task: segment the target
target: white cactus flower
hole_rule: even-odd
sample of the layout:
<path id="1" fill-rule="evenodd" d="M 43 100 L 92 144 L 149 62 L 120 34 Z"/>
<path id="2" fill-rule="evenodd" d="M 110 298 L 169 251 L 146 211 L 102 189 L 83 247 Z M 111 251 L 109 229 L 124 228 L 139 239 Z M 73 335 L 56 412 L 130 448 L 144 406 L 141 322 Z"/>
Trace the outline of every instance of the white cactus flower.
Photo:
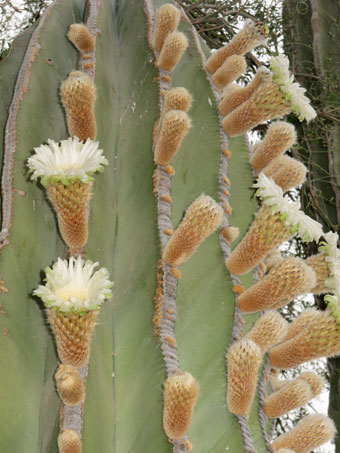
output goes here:
<path id="1" fill-rule="evenodd" d="M 300 86 L 299 82 L 294 82 L 294 77 L 289 70 L 289 61 L 287 57 L 283 55 L 279 55 L 279 56 L 271 58 L 270 62 L 271 70 L 273 74 L 273 81 L 278 84 L 286 99 L 291 105 L 292 110 L 301 121 L 306 120 L 307 122 L 316 117 L 316 112 L 310 104 L 310 100 L 305 95 L 306 89 Z"/>
<path id="2" fill-rule="evenodd" d="M 291 225 L 294 232 L 298 232 L 301 238 L 305 243 L 314 240 L 318 241 L 323 234 L 322 225 L 305 214 L 300 208 L 300 204 L 298 201 L 292 202 L 288 197 L 283 195 L 283 192 L 280 186 L 276 185 L 272 178 L 268 178 L 263 172 L 260 172 L 257 183 L 256 182 L 252 187 L 257 188 L 256 195 L 262 200 L 264 204 L 270 208 L 272 214 L 279 212 L 282 214 L 281 219 L 287 225 Z"/>
<path id="3" fill-rule="evenodd" d="M 31 180 L 41 178 L 41 182 L 44 186 L 49 182 L 61 181 L 65 185 L 73 182 L 79 180 L 86 183 L 93 180 L 92 174 L 97 171 L 101 172 L 104 170 L 103 166 L 108 164 L 107 160 L 102 154 L 104 150 L 98 149 L 99 142 L 94 142 L 88 138 L 85 143 L 80 142 L 77 137 L 71 137 L 58 143 L 50 139 L 48 141 L 48 145 L 42 145 L 34 149 L 35 153 L 28 159 L 27 164 L 31 173 Z"/>
<path id="4" fill-rule="evenodd" d="M 79 257 L 76 259 L 72 256 L 69 261 L 58 258 L 58 261 L 51 267 L 46 268 L 46 272 L 45 285 L 41 285 L 32 293 L 42 299 L 46 307 L 55 309 L 61 312 L 75 312 L 79 313 L 94 310 L 98 310 L 104 301 L 112 296 L 111 288 L 114 284 L 108 278 L 108 272 L 106 268 L 102 268 L 94 272 L 94 268 L 99 264 L 88 260 L 85 262 Z"/>
<path id="5" fill-rule="evenodd" d="M 328 265 L 330 276 L 325 282 L 326 286 L 335 291 L 336 292 L 340 293 L 340 251 L 337 246 L 339 238 L 337 233 L 335 233 L 330 231 L 324 235 L 325 240 L 320 242 L 319 251 L 325 253 L 325 260 Z"/>

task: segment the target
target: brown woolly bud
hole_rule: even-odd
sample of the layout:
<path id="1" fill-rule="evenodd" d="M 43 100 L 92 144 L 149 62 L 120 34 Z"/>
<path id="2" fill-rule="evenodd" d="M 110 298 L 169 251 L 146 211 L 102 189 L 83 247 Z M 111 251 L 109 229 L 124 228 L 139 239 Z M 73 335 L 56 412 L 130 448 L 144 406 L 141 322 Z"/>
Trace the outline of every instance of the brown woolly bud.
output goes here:
<path id="1" fill-rule="evenodd" d="M 306 178 L 307 168 L 300 162 L 290 157 L 283 155 L 284 156 L 279 156 L 274 159 L 263 169 L 263 173 L 268 177 L 272 178 L 277 185 L 281 187 L 284 192 L 303 183 Z"/>
<path id="2" fill-rule="evenodd" d="M 176 7 L 171 4 L 165 4 L 156 10 L 155 19 L 154 31 L 153 38 L 153 46 L 157 51 L 161 51 L 164 41 L 168 34 L 176 30 L 179 23 L 180 17 L 180 12 Z"/>
<path id="3" fill-rule="evenodd" d="M 166 380 L 164 390 L 164 401 L 163 424 L 165 432 L 170 439 L 181 439 L 187 432 L 191 422 L 193 410 L 197 397 L 199 388 L 198 383 L 194 377 L 189 373 L 178 372 Z"/>
<path id="4" fill-rule="evenodd" d="M 165 96 L 164 109 L 162 111 L 167 112 L 171 110 L 180 110 L 186 112 L 190 109 L 192 101 L 192 97 L 188 90 L 182 87 L 177 87 L 168 91 Z"/>
<path id="5" fill-rule="evenodd" d="M 308 372 L 308 371 L 300 374 L 298 378 L 299 380 L 303 380 L 307 382 L 309 385 L 311 389 L 312 395 L 313 398 L 320 394 L 322 390 L 325 383 L 325 381 L 322 377 L 317 374 L 313 372 Z"/>
<path id="6" fill-rule="evenodd" d="M 157 64 L 159 68 L 168 71 L 172 71 L 175 67 L 181 58 L 184 52 L 188 46 L 188 41 L 185 35 L 181 32 L 171 32 L 166 38 L 163 46 L 158 58 Z"/>
<path id="7" fill-rule="evenodd" d="M 58 443 L 59 453 L 81 453 L 82 451 L 81 439 L 80 438 L 76 431 L 70 430 L 64 430 L 58 437 Z"/>
<path id="8" fill-rule="evenodd" d="M 309 257 L 306 259 L 306 263 L 315 271 L 316 275 L 316 285 L 312 288 L 311 292 L 315 294 L 323 294 L 328 292 L 331 290 L 325 285 L 326 280 L 330 278 L 330 270 L 327 262 L 325 259 L 326 257 L 324 253 L 320 253 Z"/>
<path id="9" fill-rule="evenodd" d="M 185 446 L 188 452 L 192 451 L 193 447 L 193 444 L 187 439 L 186 438 L 183 442 L 183 443 Z"/>
<path id="10" fill-rule="evenodd" d="M 315 319 L 318 319 L 320 313 L 321 312 L 313 308 L 308 308 L 299 315 L 293 322 L 289 324 L 287 334 L 282 341 L 286 341 L 292 338 L 301 333 L 302 330 L 306 328 L 309 324 L 311 322 Z"/>
<path id="11" fill-rule="evenodd" d="M 282 381 L 277 378 L 279 377 L 272 377 L 271 380 L 272 387 L 275 392 L 281 389 L 287 384 L 291 381 L 288 380 L 282 380 Z"/>
<path id="12" fill-rule="evenodd" d="M 178 280 L 181 278 L 181 272 L 176 268 L 171 268 L 171 272 L 174 277 Z"/>
<path id="13" fill-rule="evenodd" d="M 259 346 L 262 352 L 264 353 L 270 348 L 279 342 L 285 335 L 287 331 L 288 325 L 287 321 L 278 313 L 274 311 L 269 311 L 263 315 L 257 320 L 252 328 L 245 337 L 252 341 Z"/>
<path id="14" fill-rule="evenodd" d="M 51 326 L 56 339 L 58 355 L 62 363 L 65 364 L 71 365 L 79 369 L 88 363 L 90 352 L 90 342 L 92 333 L 96 323 L 97 311 L 92 311 L 81 313 L 64 313 L 49 309 L 47 313 L 48 320 Z"/>
<path id="15" fill-rule="evenodd" d="M 221 230 L 223 236 L 226 240 L 229 244 L 230 243 L 237 239 L 239 235 L 240 232 L 238 227 L 226 227 Z"/>
<path id="16" fill-rule="evenodd" d="M 238 107 L 227 115 L 222 121 L 222 127 L 229 137 L 234 137 L 240 135 L 253 128 L 263 122 L 272 119 L 279 118 L 291 112 L 291 104 L 286 100 L 284 95 L 279 86 L 271 80 L 272 76 L 271 73 L 268 73 L 267 81 L 262 82 L 249 99 L 244 102 Z"/>
<path id="17" fill-rule="evenodd" d="M 295 409 L 304 405 L 313 398 L 313 396 L 309 384 L 305 381 L 297 379 L 286 384 L 281 389 L 274 392 L 266 398 L 265 397 L 263 409 L 266 415 L 271 418 L 279 417 Z"/>
<path id="18" fill-rule="evenodd" d="M 228 270 L 237 275 L 241 275 L 247 272 L 260 262 L 271 249 L 277 247 L 287 240 L 293 235 L 290 230 L 292 228 L 280 220 L 281 213 L 277 213 L 273 215 L 268 207 L 263 206 L 257 213 L 255 218 L 249 230 L 242 240 L 233 251 L 226 261 L 226 266 Z"/>
<path id="19" fill-rule="evenodd" d="M 55 375 L 56 383 L 57 387 L 60 397 L 64 403 L 70 406 L 74 406 L 84 402 L 84 395 L 85 397 L 84 386 L 81 377 L 78 371 L 74 366 L 61 364 L 59 367 Z"/>
<path id="20" fill-rule="evenodd" d="M 320 414 L 313 414 L 302 419 L 292 430 L 281 435 L 272 442 L 271 447 L 276 451 L 285 448 L 291 449 L 296 453 L 307 453 L 327 442 L 332 440 L 336 432 L 336 429 L 333 421 L 327 416 Z"/>
<path id="21" fill-rule="evenodd" d="M 171 236 L 172 235 L 174 231 L 170 229 L 166 229 L 168 228 L 164 229 L 164 233 L 169 236 Z"/>
<path id="22" fill-rule="evenodd" d="M 75 71 L 70 73 L 68 77 L 61 85 L 61 100 L 66 112 L 66 117 L 69 135 L 78 137 L 80 141 L 84 141 L 88 138 L 95 141 L 96 135 L 96 123 L 94 113 L 94 108 L 96 96 L 95 86 L 91 79 L 84 73 L 80 71 Z"/>
<path id="23" fill-rule="evenodd" d="M 263 140 L 254 145 L 253 150 L 253 154 L 250 160 L 251 164 L 256 171 L 259 172 L 271 162 L 275 158 L 282 154 L 292 146 L 296 141 L 296 133 L 293 125 L 283 121 L 279 121 L 271 123 Z"/>
<path id="24" fill-rule="evenodd" d="M 284 259 L 281 254 L 279 250 L 274 248 L 275 249 L 270 250 L 266 256 L 265 258 L 266 260 L 266 267 L 267 271 L 269 271 L 275 266 L 281 263 Z"/>
<path id="25" fill-rule="evenodd" d="M 227 85 L 223 91 L 222 97 L 219 103 L 218 108 L 222 116 L 225 116 L 235 109 L 248 99 L 251 98 L 250 97 L 263 81 L 267 79 L 268 75 L 267 69 L 263 68 L 259 68 L 259 69 L 252 80 L 248 85 L 244 87 L 234 84 Z"/>
<path id="26" fill-rule="evenodd" d="M 270 350 L 269 355 L 270 362 L 272 366 L 281 369 L 289 369 L 308 361 L 323 357 L 330 357 L 340 354 L 340 328 L 336 319 L 327 311 L 324 312 L 319 312 L 317 317 L 313 318 L 301 332 L 292 338 L 277 345 Z"/>
<path id="27" fill-rule="evenodd" d="M 215 73 L 227 58 L 233 55 L 243 55 L 253 49 L 253 48 L 266 43 L 266 37 L 268 33 L 267 27 L 258 22 L 254 22 L 250 20 L 245 21 L 243 29 L 238 32 L 229 43 L 212 54 L 207 62 L 206 67 L 211 74 Z"/>
<path id="28" fill-rule="evenodd" d="M 258 370 L 261 364 L 262 354 L 260 348 L 251 340 L 245 338 L 235 343 L 229 348 L 227 355 L 227 404 L 229 411 L 234 414 L 248 416 L 251 405 L 254 398 L 256 387 Z"/>
<path id="29" fill-rule="evenodd" d="M 173 110 L 164 114 L 162 121 L 158 139 L 155 148 L 154 159 L 157 164 L 165 166 L 168 165 L 176 154 L 184 138 L 188 132 L 191 124 L 190 119 L 185 112 L 178 110 Z"/>
<path id="30" fill-rule="evenodd" d="M 71 250 L 71 254 L 80 249 L 86 244 L 88 236 L 88 223 L 89 203 L 91 195 L 92 183 L 85 183 L 78 180 L 67 185 L 62 184 L 62 182 L 48 183 L 47 188 L 48 197 L 52 204 L 57 215 L 59 229 L 62 237 L 65 242 Z"/>
<path id="31" fill-rule="evenodd" d="M 221 88 L 231 83 L 242 75 L 246 68 L 246 61 L 244 57 L 237 55 L 233 55 L 226 59 L 222 65 L 214 74 L 212 78 L 213 82 L 217 87 Z"/>
<path id="32" fill-rule="evenodd" d="M 245 290 L 245 289 L 242 285 L 238 284 L 236 285 L 234 285 L 233 288 L 232 287 L 234 293 L 239 295 L 243 293 Z"/>
<path id="33" fill-rule="evenodd" d="M 88 29 L 84 24 L 72 24 L 69 29 L 67 36 L 68 38 L 73 44 L 80 52 L 90 52 L 94 50 L 95 43 L 95 39 Z"/>
<path id="34" fill-rule="evenodd" d="M 209 196 L 202 194 L 188 208 L 182 221 L 169 240 L 163 253 L 163 258 L 168 265 L 177 266 L 186 262 L 194 252 L 199 245 L 220 226 L 223 218 L 223 210 L 219 204 Z"/>
<path id="35" fill-rule="evenodd" d="M 278 308 L 288 303 L 293 299 L 298 296 L 308 292 L 315 284 L 316 279 L 314 270 L 307 265 L 299 258 L 287 258 L 275 267 L 263 278 L 246 290 L 238 299 L 237 303 L 242 312 L 247 313 L 252 313 L 273 308 Z"/>

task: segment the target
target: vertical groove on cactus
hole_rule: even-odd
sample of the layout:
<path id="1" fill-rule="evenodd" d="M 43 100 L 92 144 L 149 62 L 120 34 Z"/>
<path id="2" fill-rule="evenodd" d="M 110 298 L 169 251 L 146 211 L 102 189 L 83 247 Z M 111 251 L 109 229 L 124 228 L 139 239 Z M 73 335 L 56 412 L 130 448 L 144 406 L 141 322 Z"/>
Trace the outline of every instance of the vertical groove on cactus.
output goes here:
<path id="1" fill-rule="evenodd" d="M 1 198 L 2 214 L 2 221 L 0 235 L 0 250 L 10 242 L 7 239 L 11 225 L 13 198 L 13 189 L 12 185 L 13 167 L 14 156 L 16 151 L 16 121 L 19 109 L 19 105 L 23 95 L 27 92 L 30 77 L 31 67 L 37 55 L 40 51 L 40 33 L 45 27 L 52 9 L 58 4 L 60 0 L 58 0 L 48 7 L 41 18 L 37 27 L 31 37 L 21 66 L 17 78 L 12 100 L 8 110 L 8 117 L 5 129 L 4 152 L 1 182 L 2 200 Z"/>

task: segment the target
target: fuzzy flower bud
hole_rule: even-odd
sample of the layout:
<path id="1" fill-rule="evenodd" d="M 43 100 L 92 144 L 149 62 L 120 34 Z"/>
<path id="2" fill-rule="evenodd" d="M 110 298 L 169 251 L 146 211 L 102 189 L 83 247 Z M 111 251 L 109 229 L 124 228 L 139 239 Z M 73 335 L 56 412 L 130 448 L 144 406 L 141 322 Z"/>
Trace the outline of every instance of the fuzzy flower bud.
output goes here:
<path id="1" fill-rule="evenodd" d="M 93 36 L 88 29 L 84 24 L 72 24 L 69 29 L 67 36 L 68 38 L 78 50 L 83 53 L 90 52 L 94 50 L 95 40 Z"/>
<path id="2" fill-rule="evenodd" d="M 221 88 L 231 83 L 237 79 L 242 75 L 246 68 L 246 61 L 244 57 L 238 55 L 234 55 L 227 58 L 220 68 L 214 73 L 212 79 L 215 85 L 219 88 Z"/>
<path id="3" fill-rule="evenodd" d="M 186 112 L 190 109 L 192 101 L 192 96 L 186 88 L 182 87 L 171 88 L 166 94 L 165 97 L 164 108 L 164 112 L 167 112 L 171 110 L 180 110 Z"/>
<path id="4" fill-rule="evenodd" d="M 256 321 L 254 325 L 245 337 L 253 341 L 256 345 L 260 347 L 261 351 L 264 353 L 270 348 L 276 344 L 284 337 L 287 331 L 288 325 L 287 321 L 278 313 L 274 311 L 269 311 L 263 315 Z"/>
<path id="5" fill-rule="evenodd" d="M 170 4 L 165 4 L 156 10 L 154 31 L 153 40 L 153 46 L 157 51 L 161 51 L 165 38 L 172 32 L 176 31 L 178 25 L 180 20 L 180 13 L 178 9 L 174 5 Z"/>
<path id="6" fill-rule="evenodd" d="M 280 389 L 269 395 L 264 401 L 263 409 L 266 415 L 271 418 L 279 417 L 295 409 L 304 405 L 313 398 L 313 394 L 309 385 L 306 381 L 297 379 L 289 382 Z"/>
<path id="7" fill-rule="evenodd" d="M 197 381 L 191 374 L 178 372 L 166 380 L 164 388 L 164 401 L 163 424 L 165 432 L 170 439 L 182 439 L 187 432 L 190 426 L 193 410 L 198 394 L 199 387 Z"/>
<path id="8" fill-rule="evenodd" d="M 84 402 L 85 395 L 84 386 L 80 375 L 78 371 L 75 367 L 68 365 L 63 365 L 62 363 L 59 367 L 55 375 L 56 383 L 59 394 L 64 404 L 71 406 L 75 406 L 79 404 Z"/>
<path id="9" fill-rule="evenodd" d="M 186 37 L 183 33 L 175 31 L 177 32 L 170 32 L 165 39 L 164 44 L 158 58 L 157 64 L 162 70 L 171 71 L 173 70 L 181 58 L 188 46 L 188 41 Z"/>
<path id="10" fill-rule="evenodd" d="M 303 184 L 306 178 L 307 168 L 300 162 L 290 157 L 283 155 L 285 156 L 279 156 L 274 159 L 263 169 L 263 173 L 269 178 L 273 179 L 274 183 L 282 188 L 283 192 Z"/>
<path id="11" fill-rule="evenodd" d="M 172 266 L 177 266 L 186 262 L 194 252 L 199 245 L 220 226 L 223 218 L 223 208 L 210 197 L 202 194 L 188 208 L 182 221 L 174 233 L 170 238 L 164 250 L 163 257 L 166 263 Z"/>
<path id="12" fill-rule="evenodd" d="M 81 453 L 82 451 L 82 446 L 81 441 L 79 436 L 76 431 L 70 430 L 64 430 L 58 437 L 58 445 L 59 453 Z"/>

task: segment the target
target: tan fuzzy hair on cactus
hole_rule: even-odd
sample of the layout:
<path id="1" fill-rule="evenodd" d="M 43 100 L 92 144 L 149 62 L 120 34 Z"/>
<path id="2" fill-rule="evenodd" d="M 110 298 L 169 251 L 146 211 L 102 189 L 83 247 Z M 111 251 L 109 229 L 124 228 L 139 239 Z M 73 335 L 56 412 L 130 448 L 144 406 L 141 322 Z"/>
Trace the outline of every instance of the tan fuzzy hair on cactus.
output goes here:
<path id="1" fill-rule="evenodd" d="M 284 192 L 292 188 L 296 187 L 305 182 L 306 178 L 307 168 L 300 162 L 290 157 L 283 155 L 284 156 L 279 156 L 274 159 L 263 169 L 263 173 L 268 177 L 272 178 L 277 185 L 281 187 Z"/>
<path id="2" fill-rule="evenodd" d="M 165 38 L 167 37 L 170 32 L 176 31 L 180 20 L 180 13 L 178 9 L 174 5 L 170 4 L 165 4 L 156 10 L 153 37 L 153 48 L 160 52 L 163 46 Z"/>
<path id="3" fill-rule="evenodd" d="M 212 54 L 209 58 L 206 64 L 206 67 L 211 74 L 215 73 L 228 57 L 235 55 L 243 55 L 259 45 L 264 45 L 266 42 L 266 38 L 268 34 L 268 30 L 266 26 L 258 22 L 257 23 L 249 19 L 245 21 L 243 29 L 238 32 L 229 43 Z"/>
<path id="4" fill-rule="evenodd" d="M 56 340 L 58 355 L 62 363 L 74 366 L 74 367 L 79 368 L 85 366 L 88 362 L 90 354 L 90 344 L 91 338 L 96 322 L 98 311 L 91 311 L 79 314 L 80 313 L 61 313 L 54 310 L 47 310 L 47 317 L 50 324 Z"/>
<path id="5" fill-rule="evenodd" d="M 90 52 L 94 50 L 95 43 L 95 39 L 88 29 L 84 24 L 72 24 L 69 29 L 67 36 L 68 38 L 78 50 L 83 53 Z"/>
<path id="6" fill-rule="evenodd" d="M 295 453 L 293 450 L 285 448 L 281 449 L 278 450 L 274 452 L 276 453 Z"/>
<path id="7" fill-rule="evenodd" d="M 244 338 L 239 341 L 234 343 L 229 349 L 227 353 L 227 405 L 230 412 L 236 415 L 248 416 L 255 394 L 257 382 L 257 375 L 262 359 L 262 353 L 260 348 L 251 340 Z"/>
<path id="8" fill-rule="evenodd" d="M 221 229 L 221 232 L 225 240 L 229 243 L 231 243 L 236 240 L 239 236 L 240 232 L 238 227 L 234 227 L 230 226 Z"/>
<path id="9" fill-rule="evenodd" d="M 330 288 L 326 286 L 325 282 L 330 278 L 330 270 L 327 263 L 325 259 L 325 253 L 319 253 L 311 256 L 306 259 L 306 263 L 315 271 L 316 275 L 316 285 L 312 288 L 311 292 L 315 294 L 322 294 L 330 292 Z"/>
<path id="10" fill-rule="evenodd" d="M 268 417 L 273 418 L 279 417 L 291 411 L 304 405 L 313 398 L 313 394 L 309 385 L 306 381 L 297 379 L 289 382 L 280 389 L 272 393 L 267 397 L 265 399 L 263 408 L 264 412 Z"/>
<path id="11" fill-rule="evenodd" d="M 71 254 L 76 253 L 82 249 L 86 243 L 88 238 L 88 223 L 89 205 L 92 189 L 92 183 L 84 183 L 80 181 L 75 181 L 74 183 L 65 185 L 61 182 L 55 182 L 54 184 L 48 183 L 47 188 L 47 195 L 55 210 L 57 215 L 59 230 L 65 242 L 71 250 Z"/>
<path id="12" fill-rule="evenodd" d="M 318 319 L 320 315 L 320 311 L 313 308 L 308 308 L 303 311 L 300 315 L 289 324 L 286 336 L 283 339 L 284 342 L 300 334 L 302 330 L 308 326 L 310 322 L 314 321 L 314 319 Z"/>
<path id="13" fill-rule="evenodd" d="M 333 421 L 327 416 L 320 414 L 313 414 L 302 419 L 292 430 L 281 435 L 272 442 L 271 447 L 275 452 L 284 448 L 292 449 L 296 453 L 307 453 L 327 442 L 332 440 L 336 432 L 336 428 Z"/>
<path id="14" fill-rule="evenodd" d="M 64 430 L 58 437 L 58 443 L 59 453 L 81 453 L 82 449 L 81 440 L 77 432 L 73 430 Z"/>
<path id="15" fill-rule="evenodd" d="M 293 299 L 298 296 L 308 292 L 315 286 L 316 278 L 314 270 L 305 263 L 302 259 L 290 257 L 284 260 L 276 266 L 273 267 L 269 273 L 239 296 L 237 303 L 243 313 L 252 313 L 273 308 L 278 308 L 288 303 Z"/>
<path id="16" fill-rule="evenodd" d="M 242 75 L 246 68 L 246 61 L 244 57 L 237 55 L 233 55 L 226 59 L 226 60 L 218 70 L 213 74 L 212 79 L 215 85 L 219 88 L 221 88 L 233 82 L 237 79 Z"/>
<path id="17" fill-rule="evenodd" d="M 269 165 L 271 161 L 282 154 L 290 148 L 291 148 L 296 141 L 296 134 L 294 126 L 284 121 L 276 121 L 270 125 L 263 140 L 255 144 L 252 149 L 253 153 L 250 162 L 253 168 L 258 172 L 259 172 L 268 165 Z"/>
<path id="18" fill-rule="evenodd" d="M 61 85 L 60 91 L 62 104 L 66 112 L 67 125 L 70 136 L 75 136 L 79 138 L 79 140 L 84 141 L 89 138 L 93 141 L 96 137 L 97 127 L 94 113 L 94 109 L 96 97 L 96 90 L 94 84 L 88 75 L 80 71 L 75 71 L 70 73 L 68 77 Z"/>
<path id="19" fill-rule="evenodd" d="M 221 99 L 218 105 L 219 111 L 223 117 L 225 116 L 238 107 L 244 102 L 250 98 L 250 97 L 259 86 L 268 76 L 268 70 L 265 68 L 259 68 L 251 82 L 246 86 L 242 87 L 234 83 L 226 86 L 223 91 Z"/>
<path id="20" fill-rule="evenodd" d="M 220 226 L 223 219 L 223 209 L 215 200 L 208 196 L 202 194 L 189 206 L 182 221 L 169 240 L 163 252 L 163 258 L 166 263 L 172 266 L 177 266 L 186 262 L 195 251 L 200 244 Z"/>
<path id="21" fill-rule="evenodd" d="M 157 62 L 157 66 L 161 69 L 167 71 L 172 71 L 178 63 L 188 46 L 188 41 L 186 36 L 181 32 L 170 32 L 165 39 L 163 46 L 158 58 Z"/>
<path id="22" fill-rule="evenodd" d="M 167 378 L 164 387 L 164 400 L 163 423 L 164 431 L 170 439 L 182 439 L 187 432 L 190 426 L 194 407 L 198 395 L 199 385 L 195 378 L 189 373 L 179 372 Z"/>
<path id="23" fill-rule="evenodd" d="M 275 248 L 273 248 L 273 249 L 269 251 L 265 258 L 265 260 L 267 271 L 269 271 L 275 266 L 281 263 L 284 259 L 279 250 Z"/>
<path id="24" fill-rule="evenodd" d="M 278 85 L 272 81 L 272 75 L 268 71 L 266 80 L 262 82 L 252 95 L 239 106 L 228 114 L 222 121 L 222 127 L 229 137 L 234 137 L 240 135 L 246 132 L 261 123 L 272 119 L 279 118 L 291 112 L 291 105 L 286 99 L 283 93 Z"/>
<path id="25" fill-rule="evenodd" d="M 85 392 L 83 383 L 80 375 L 77 369 L 73 366 L 61 364 L 58 369 L 55 375 L 56 383 L 58 392 L 62 401 L 66 404 L 70 406 L 74 406 L 84 402 Z"/>
<path id="26" fill-rule="evenodd" d="M 325 380 L 320 376 L 317 374 L 313 372 L 308 371 L 300 374 L 298 378 L 299 380 L 303 380 L 307 382 L 310 386 L 313 397 L 313 398 L 321 393 L 322 390 L 325 384 Z"/>
<path id="27" fill-rule="evenodd" d="M 189 117 L 186 112 L 179 110 L 171 110 L 163 115 L 157 142 L 156 143 L 154 154 L 154 160 L 159 165 L 165 166 L 169 164 L 176 154 L 184 138 L 187 134 L 190 128 L 191 122 Z"/>
<path id="28" fill-rule="evenodd" d="M 269 352 L 269 358 L 271 366 L 280 369 L 287 369 L 295 367 L 305 362 L 323 357 L 331 357 L 340 354 L 340 328 L 338 323 L 334 316 L 327 311 L 324 312 L 319 312 L 318 316 L 312 319 L 305 328 L 302 328 L 300 333 L 288 340 L 286 340 L 272 348 Z"/>
<path id="29" fill-rule="evenodd" d="M 252 341 L 259 346 L 262 352 L 264 353 L 271 347 L 280 342 L 280 341 L 285 335 L 287 331 L 288 325 L 287 321 L 278 313 L 274 311 L 269 311 L 260 317 L 255 323 L 251 329 L 246 335 L 245 337 Z"/>
<path id="30" fill-rule="evenodd" d="M 192 101 L 192 96 L 186 88 L 182 87 L 171 88 L 165 95 L 164 106 L 163 112 L 167 112 L 171 110 L 180 110 L 186 112 L 190 109 Z"/>
<path id="31" fill-rule="evenodd" d="M 241 275 L 252 269 L 272 248 L 280 245 L 292 236 L 291 228 L 280 221 L 280 213 L 272 215 L 269 209 L 264 206 L 258 211 L 254 220 L 249 230 L 233 251 L 226 261 L 226 266 L 228 270 L 237 275 Z"/>

